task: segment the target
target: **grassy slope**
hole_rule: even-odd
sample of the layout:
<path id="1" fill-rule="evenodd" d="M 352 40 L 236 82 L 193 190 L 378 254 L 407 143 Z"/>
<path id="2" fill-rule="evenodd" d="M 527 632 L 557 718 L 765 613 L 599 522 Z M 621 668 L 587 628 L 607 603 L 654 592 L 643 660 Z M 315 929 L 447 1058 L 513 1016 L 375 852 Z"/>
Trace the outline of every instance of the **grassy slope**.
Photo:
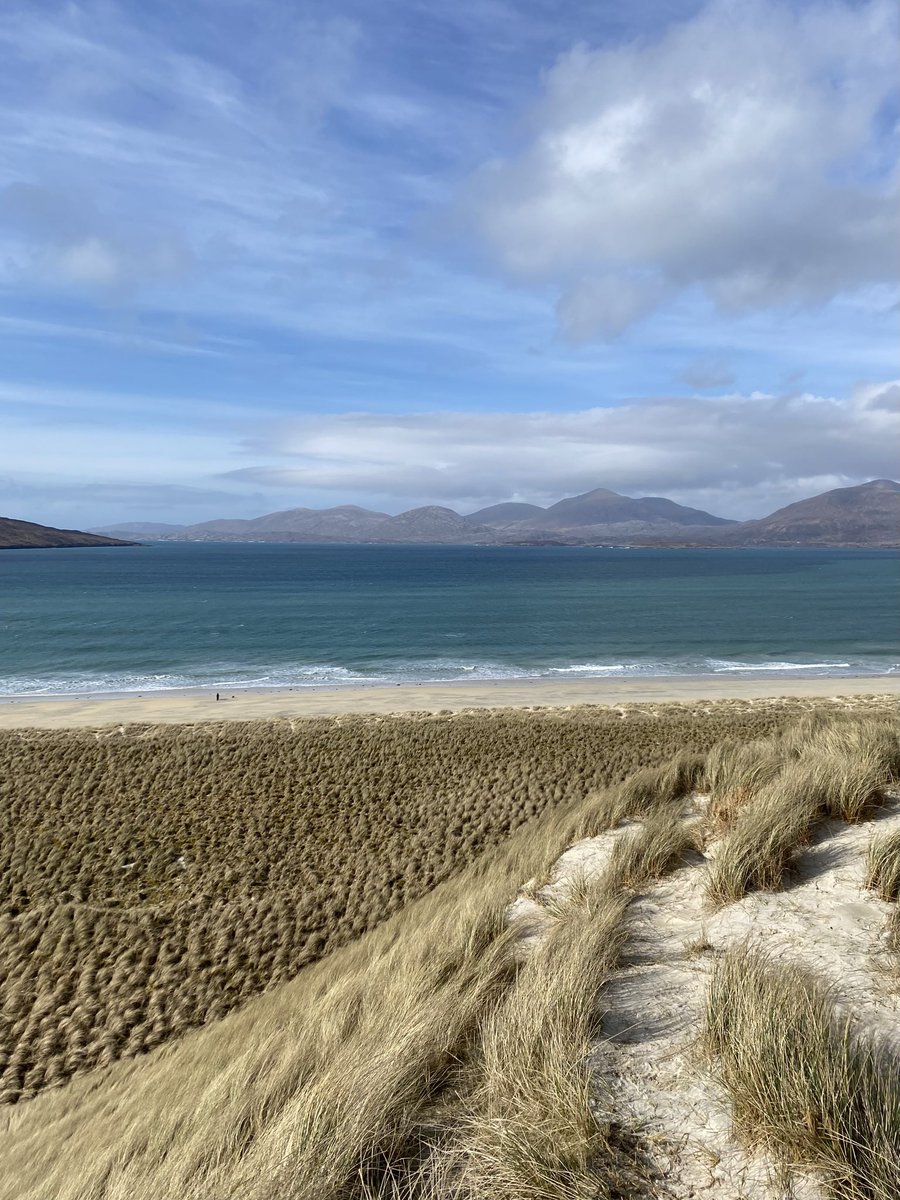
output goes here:
<path id="1" fill-rule="evenodd" d="M 696 782 L 682 755 L 679 766 L 644 772 L 613 790 L 561 804 L 376 929 L 228 1017 L 143 1060 L 121 1062 L 11 1111 L 0 1159 L 0 1195 L 23 1200 L 141 1200 L 158 1197 L 324 1200 L 532 1197 L 628 1195 L 640 1190 L 638 1163 L 622 1146 L 621 1131 L 585 1116 L 586 1084 L 580 1065 L 596 1016 L 593 998 L 615 961 L 622 938 L 621 916 L 632 888 L 675 866 L 691 839 L 668 806 Z M 572 889 L 569 902 L 556 911 L 549 939 L 524 964 L 503 913 L 523 882 L 543 870 L 584 828 L 603 829 L 625 812 L 644 817 L 641 830 L 620 840 L 600 885 Z M 782 761 L 803 759 L 803 747 L 821 734 L 809 730 L 775 750 Z M 752 790 L 734 773 L 731 781 L 751 804 Z M 831 801 L 846 795 L 847 772 Z M 722 780 L 722 754 L 713 763 Z"/>
<path id="2" fill-rule="evenodd" d="M 219 1019 L 254 995 L 295 977 L 303 967 L 360 936 L 545 812 L 682 749 L 705 750 L 728 730 L 758 737 L 804 710 L 796 701 L 770 707 L 725 703 L 700 716 L 676 705 L 659 717 L 650 710 L 581 710 L 567 714 L 477 714 L 425 719 L 351 718 L 154 728 L 133 726 L 120 733 L 25 731 L 0 734 L 0 1099 L 15 1101 L 98 1065 L 148 1051 L 194 1027 Z"/>

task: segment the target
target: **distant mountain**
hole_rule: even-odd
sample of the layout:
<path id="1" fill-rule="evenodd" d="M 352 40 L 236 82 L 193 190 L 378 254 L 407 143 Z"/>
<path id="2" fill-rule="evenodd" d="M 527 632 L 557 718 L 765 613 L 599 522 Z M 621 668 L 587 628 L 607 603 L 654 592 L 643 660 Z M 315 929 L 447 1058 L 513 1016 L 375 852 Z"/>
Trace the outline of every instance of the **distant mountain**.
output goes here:
<path id="1" fill-rule="evenodd" d="M 123 522 L 116 525 L 90 529 L 91 533 L 113 538 L 135 539 L 148 538 L 154 539 L 162 535 L 177 532 L 185 528 L 185 525 L 156 522 Z"/>
<path id="2" fill-rule="evenodd" d="M 170 535 L 166 535 L 164 540 L 214 541 L 221 540 L 281 540 L 264 535 L 292 534 L 287 540 L 302 540 L 306 537 L 313 541 L 330 540 L 342 541 L 367 540 L 372 529 L 390 518 L 386 515 L 350 505 L 320 510 L 298 508 L 272 513 L 253 519 L 214 520 L 186 527 Z"/>
<path id="3" fill-rule="evenodd" d="M 493 505 L 467 515 L 465 520 L 495 528 L 499 528 L 542 515 L 546 510 L 536 505 L 517 502 L 507 502 Z"/>
<path id="4" fill-rule="evenodd" d="M 631 498 L 599 487 L 587 493 L 559 501 L 539 514 L 529 517 L 523 524 L 530 528 L 545 530 L 585 530 L 597 527 L 627 526 L 634 533 L 663 524 L 669 526 L 723 526 L 735 523 L 703 511 L 680 505 L 670 500 L 657 497 Z"/>
<path id="5" fill-rule="evenodd" d="M 133 541 L 112 538 L 75 530 L 64 530 L 20 520 L 0 517 L 0 549 L 54 548 L 100 546 L 123 546 L 136 545 Z"/>
<path id="6" fill-rule="evenodd" d="M 453 510 L 439 506 L 426 506 L 407 511 L 389 519 L 383 524 L 381 532 L 392 541 L 405 541 L 429 543 L 454 543 L 491 542 L 495 540 L 494 531 L 461 516 Z"/>
<path id="7" fill-rule="evenodd" d="M 654 546 L 900 546 L 900 484 L 887 480 L 878 480 L 855 487 L 840 489 L 793 504 L 760 520 L 739 523 L 659 497 L 629 497 L 601 488 L 562 500 L 548 508 L 515 502 L 493 505 L 464 516 L 444 506 L 424 506 L 394 516 L 350 505 L 321 509 L 295 508 L 252 519 L 218 519 L 155 536 L 167 541 L 272 541 L 366 543 L 641 545 Z"/>
<path id="8" fill-rule="evenodd" d="M 493 531 L 470 521 L 448 508 L 429 506 L 413 509 L 395 516 L 349 505 L 321 510 L 298 508 L 249 520 L 218 520 L 187 527 L 164 538 L 164 540 L 191 541 L 246 540 L 257 541 L 361 542 L 422 543 L 468 543 L 494 540 Z"/>
<path id="9" fill-rule="evenodd" d="M 722 535 L 721 544 L 749 546 L 849 546 L 890 547 L 900 546 L 900 483 L 882 479 L 856 486 L 837 489 L 789 505 L 760 520 L 745 522 L 731 528 Z"/>

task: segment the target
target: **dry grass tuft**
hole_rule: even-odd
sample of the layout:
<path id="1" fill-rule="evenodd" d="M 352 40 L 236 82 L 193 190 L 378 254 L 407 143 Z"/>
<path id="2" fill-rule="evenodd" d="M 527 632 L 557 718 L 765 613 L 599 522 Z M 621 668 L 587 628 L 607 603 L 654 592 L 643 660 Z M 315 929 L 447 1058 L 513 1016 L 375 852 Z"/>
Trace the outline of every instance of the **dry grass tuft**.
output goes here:
<path id="1" fill-rule="evenodd" d="M 778 890 L 782 885 L 787 867 L 799 846 L 806 842 L 812 827 L 821 812 L 820 797 L 809 786 L 808 773 L 794 766 L 787 769 L 738 812 L 731 830 L 710 867 L 706 885 L 707 894 L 716 906 L 735 902 L 752 890 Z"/>
<path id="2" fill-rule="evenodd" d="M 874 837 L 870 843 L 867 857 L 865 886 L 876 893 L 881 899 L 890 902 L 896 902 L 900 897 L 900 831 Z"/>
<path id="3" fill-rule="evenodd" d="M 779 774 L 788 760 L 784 747 L 776 740 L 739 740 L 729 739 L 712 748 L 707 757 L 703 783 L 710 796 L 708 817 L 711 829 L 716 835 L 725 832 L 732 824 L 737 814 L 756 794 Z"/>
<path id="4" fill-rule="evenodd" d="M 703 1046 L 729 1093 L 738 1130 L 750 1144 L 768 1150 L 786 1164 L 816 1171 L 834 1200 L 896 1200 L 900 1168 L 900 1066 L 890 1052 L 856 1026 L 851 1017 L 838 1011 L 817 981 L 797 967 L 777 964 L 740 946 L 726 953 L 714 970 L 707 999 Z"/>
<path id="5" fill-rule="evenodd" d="M 612 887 L 637 889 L 669 872 L 683 862 L 686 854 L 698 850 L 698 828 L 696 823 L 683 820 L 679 807 L 668 810 L 659 809 L 650 813 L 639 829 L 623 834 L 615 843 L 610 856 L 609 877 Z"/>
<path id="6" fill-rule="evenodd" d="M 706 892 L 717 906 L 739 900 L 750 890 L 779 890 L 794 855 L 808 840 L 815 823 L 829 818 L 855 823 L 871 815 L 895 779 L 898 763 L 896 730 L 882 720 L 848 718 L 829 724 L 808 720 L 767 745 L 756 743 L 752 751 L 758 756 L 756 769 L 738 747 L 713 750 L 706 774 L 713 779 L 709 823 L 713 832 L 725 826 L 726 836 L 710 869 Z"/>
<path id="7" fill-rule="evenodd" d="M 564 907 L 549 934 L 529 956 L 513 988 L 484 1025 L 476 1083 L 467 1099 L 453 1151 L 460 1165 L 460 1195 L 497 1200 L 567 1200 L 611 1195 L 612 1176 L 621 1176 L 620 1155 L 591 1111 L 587 1056 L 599 1023 L 598 991 L 617 961 L 626 936 L 623 921 L 627 899 L 610 894 L 602 880 Z"/>

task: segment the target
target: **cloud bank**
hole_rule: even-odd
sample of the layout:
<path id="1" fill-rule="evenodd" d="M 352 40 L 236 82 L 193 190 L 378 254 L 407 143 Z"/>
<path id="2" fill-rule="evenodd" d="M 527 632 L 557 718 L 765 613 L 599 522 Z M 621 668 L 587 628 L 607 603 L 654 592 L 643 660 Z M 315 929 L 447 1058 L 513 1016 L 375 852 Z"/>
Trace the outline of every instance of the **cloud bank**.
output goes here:
<path id="1" fill-rule="evenodd" d="M 860 6 L 826 2 L 800 8 L 767 0 L 716 0 L 693 19 L 674 25 L 659 39 L 642 38 L 614 48 L 574 47 L 549 70 L 521 152 L 485 165 L 471 188 L 467 211 L 492 256 L 514 280 L 558 287 L 557 319 L 573 343 L 614 338 L 654 309 L 691 289 L 701 289 L 722 313 L 733 314 L 773 306 L 821 303 L 847 290 L 896 277 L 898 250 L 896 208 L 897 182 L 892 149 L 885 150 L 895 83 L 896 16 L 893 5 L 879 0 Z"/>
<path id="2" fill-rule="evenodd" d="M 256 486 L 342 498 L 370 496 L 392 505 L 437 502 L 465 508 L 512 498 L 542 503 L 601 486 L 631 494 L 662 494 L 741 518 L 760 516 L 776 506 L 829 488 L 894 474 L 900 429 L 900 384 L 888 383 L 859 388 L 848 398 L 835 398 L 802 393 L 777 396 L 732 394 L 711 398 L 654 399 L 568 413 L 451 413 L 317 415 L 275 425 L 246 444 L 247 454 L 281 461 L 229 471 L 226 478 Z"/>

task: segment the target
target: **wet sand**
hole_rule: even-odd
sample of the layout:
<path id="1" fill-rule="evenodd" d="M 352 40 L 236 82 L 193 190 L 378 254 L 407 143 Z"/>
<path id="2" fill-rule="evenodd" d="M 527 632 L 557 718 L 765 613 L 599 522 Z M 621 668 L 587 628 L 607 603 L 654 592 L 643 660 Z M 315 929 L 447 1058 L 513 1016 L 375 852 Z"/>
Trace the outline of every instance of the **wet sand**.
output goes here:
<path id="1" fill-rule="evenodd" d="M 844 697 L 875 695 L 900 700 L 900 676 L 789 678 L 756 677 L 665 677 L 624 680 L 615 679 L 470 681 L 356 687 L 249 690 L 221 693 L 199 690 L 135 694 L 0 698 L 0 728 L 39 728 L 91 727 L 128 723 L 191 723 L 206 721 L 289 718 L 347 714 L 458 711 L 465 709 L 554 707 L 565 708 L 584 704 L 615 705 L 632 703 L 797 697 Z"/>

